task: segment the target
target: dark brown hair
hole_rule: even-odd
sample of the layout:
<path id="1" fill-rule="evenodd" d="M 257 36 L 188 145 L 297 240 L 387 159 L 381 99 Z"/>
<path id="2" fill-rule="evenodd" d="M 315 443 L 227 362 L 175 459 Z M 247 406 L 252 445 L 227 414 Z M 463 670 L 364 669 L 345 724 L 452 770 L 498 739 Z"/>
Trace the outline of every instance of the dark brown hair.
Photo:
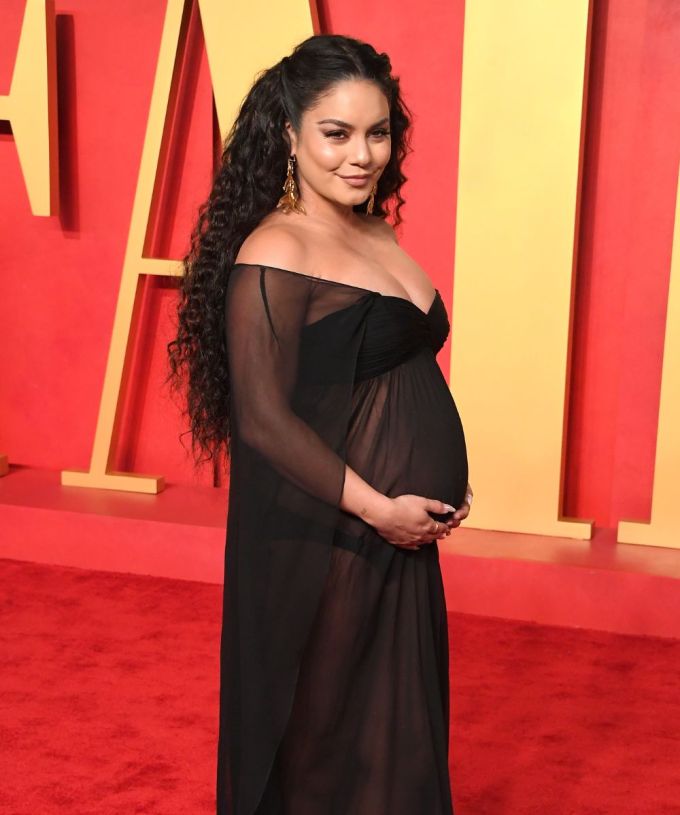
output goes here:
<path id="1" fill-rule="evenodd" d="M 344 35 L 313 35 L 296 46 L 291 54 L 258 75 L 240 107 L 237 117 L 225 140 L 220 161 L 208 199 L 200 208 L 180 282 L 177 312 L 177 335 L 167 346 L 169 370 L 167 381 L 184 397 L 183 413 L 188 419 L 195 465 L 216 458 L 222 449 L 229 455 L 229 383 L 224 322 L 224 301 L 229 273 L 244 239 L 277 204 L 285 177 L 290 147 L 284 127 L 287 119 L 298 132 L 303 114 L 336 83 L 350 79 L 367 79 L 377 84 L 388 100 L 390 113 L 391 157 L 379 179 L 372 214 L 383 218 L 393 215 L 395 227 L 401 223 L 400 208 L 405 203 L 400 192 L 405 179 L 401 165 L 410 148 L 409 139 L 411 115 L 401 97 L 399 79 L 392 75 L 391 61 L 386 53 L 379 53 L 369 44 Z M 366 205 L 358 205 L 354 210 L 364 210 Z"/>

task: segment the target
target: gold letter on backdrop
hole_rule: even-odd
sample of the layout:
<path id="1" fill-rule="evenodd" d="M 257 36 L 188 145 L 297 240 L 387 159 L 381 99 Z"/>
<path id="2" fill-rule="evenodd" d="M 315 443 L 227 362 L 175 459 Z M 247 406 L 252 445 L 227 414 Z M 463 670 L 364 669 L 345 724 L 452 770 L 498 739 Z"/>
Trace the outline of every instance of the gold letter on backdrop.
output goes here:
<path id="1" fill-rule="evenodd" d="M 0 120 L 10 121 L 21 168 L 33 215 L 44 216 L 58 214 L 58 152 L 56 74 L 56 39 L 54 5 L 53 0 L 26 0 L 25 11 L 9 95 L 0 96 Z"/>
<path id="2" fill-rule="evenodd" d="M 666 322 L 661 389 L 653 486 L 651 519 L 650 523 L 621 520 L 618 526 L 618 542 L 675 548 L 680 548 L 680 420 L 680 315 L 680 180 L 679 176 L 676 200 L 672 254 Z"/>
<path id="3" fill-rule="evenodd" d="M 175 84 L 175 66 L 182 61 L 176 58 L 183 51 L 192 0 L 168 0 L 126 252 L 107 363 L 91 461 L 89 470 L 62 470 L 61 484 L 154 493 L 164 488 L 164 477 L 109 471 L 109 461 L 116 442 L 118 412 L 126 376 L 126 363 L 130 346 L 138 282 L 141 275 L 179 276 L 183 271 L 177 261 L 148 257 L 149 225 L 155 214 L 153 210 L 159 165 L 167 147 L 166 121 Z M 220 129 L 225 136 L 256 73 L 290 51 L 297 42 L 313 34 L 312 18 L 309 3 L 303 0 L 281 3 L 262 0 L 246 3 L 226 4 L 220 0 L 198 0 Z"/>
<path id="4" fill-rule="evenodd" d="M 589 0 L 516 1 L 475 0 L 466 4 L 462 96 L 451 381 L 466 429 L 471 465 L 470 480 L 477 497 L 473 526 L 479 528 L 590 539 L 591 523 L 559 517 L 564 458 L 564 430 L 568 389 L 572 298 L 580 182 L 580 163 L 589 40 Z"/>

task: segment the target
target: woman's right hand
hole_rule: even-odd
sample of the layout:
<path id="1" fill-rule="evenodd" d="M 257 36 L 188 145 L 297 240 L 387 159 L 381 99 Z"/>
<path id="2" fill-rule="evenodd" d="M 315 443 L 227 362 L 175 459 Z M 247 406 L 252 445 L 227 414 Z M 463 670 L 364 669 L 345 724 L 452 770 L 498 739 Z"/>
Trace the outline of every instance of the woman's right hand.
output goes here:
<path id="1" fill-rule="evenodd" d="M 377 532 L 390 543 L 401 548 L 419 549 L 422 544 L 444 538 L 450 534 L 453 524 L 453 516 L 445 522 L 435 520 L 427 513 L 443 514 L 455 512 L 455 508 L 441 501 L 412 494 L 403 494 L 391 499 L 386 510 L 373 525 Z"/>

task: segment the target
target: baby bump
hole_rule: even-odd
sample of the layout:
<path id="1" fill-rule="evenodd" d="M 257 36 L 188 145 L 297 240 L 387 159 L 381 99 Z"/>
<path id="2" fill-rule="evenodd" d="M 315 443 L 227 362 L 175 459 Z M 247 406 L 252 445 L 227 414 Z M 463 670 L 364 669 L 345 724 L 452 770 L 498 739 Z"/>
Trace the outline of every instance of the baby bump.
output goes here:
<path id="1" fill-rule="evenodd" d="M 468 477 L 468 461 L 463 427 L 454 399 L 430 349 L 426 349 L 393 369 L 375 378 L 357 383 L 354 394 L 347 448 L 347 463 L 376 489 L 392 498 L 406 492 L 440 500 L 459 508 L 464 498 Z"/>

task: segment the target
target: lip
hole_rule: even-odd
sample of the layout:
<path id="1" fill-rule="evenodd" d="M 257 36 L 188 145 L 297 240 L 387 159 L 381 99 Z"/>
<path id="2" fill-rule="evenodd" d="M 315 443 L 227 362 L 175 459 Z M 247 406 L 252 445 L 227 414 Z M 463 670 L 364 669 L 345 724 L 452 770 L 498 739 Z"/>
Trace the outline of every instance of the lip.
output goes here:
<path id="1" fill-rule="evenodd" d="M 342 176 L 338 175 L 338 177 L 345 181 L 352 186 L 361 186 L 365 185 L 368 180 L 373 176 L 369 174 L 361 176 Z"/>

